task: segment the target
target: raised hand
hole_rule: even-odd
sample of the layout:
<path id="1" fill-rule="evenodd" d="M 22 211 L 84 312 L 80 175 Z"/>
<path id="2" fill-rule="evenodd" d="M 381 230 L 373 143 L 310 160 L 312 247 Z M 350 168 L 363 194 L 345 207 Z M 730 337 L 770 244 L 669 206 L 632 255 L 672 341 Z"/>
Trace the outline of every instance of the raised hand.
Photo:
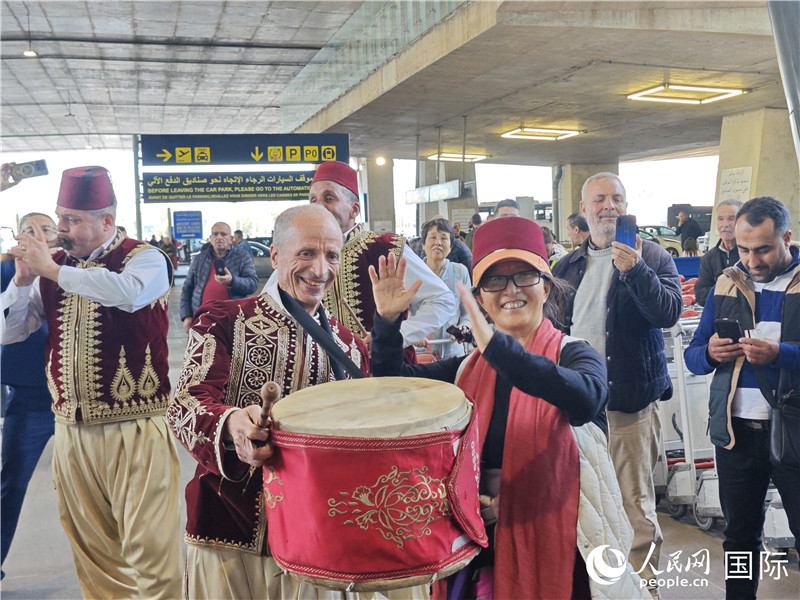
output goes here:
<path id="1" fill-rule="evenodd" d="M 377 272 L 373 265 L 369 265 L 369 274 L 372 285 L 374 299 L 377 313 L 384 319 L 388 321 L 395 321 L 401 314 L 407 310 L 414 296 L 422 284 L 422 280 L 418 280 L 412 284 L 410 288 L 406 289 L 404 279 L 406 268 L 406 261 L 404 257 L 397 263 L 394 254 L 390 252 L 387 257 L 380 256 Z"/>
<path id="2" fill-rule="evenodd" d="M 459 294 L 461 300 L 470 318 L 470 325 L 473 336 L 479 351 L 483 352 L 494 334 L 494 331 L 487 321 L 480 307 L 474 297 L 470 289 L 461 282 L 456 282 L 456 288 Z"/>

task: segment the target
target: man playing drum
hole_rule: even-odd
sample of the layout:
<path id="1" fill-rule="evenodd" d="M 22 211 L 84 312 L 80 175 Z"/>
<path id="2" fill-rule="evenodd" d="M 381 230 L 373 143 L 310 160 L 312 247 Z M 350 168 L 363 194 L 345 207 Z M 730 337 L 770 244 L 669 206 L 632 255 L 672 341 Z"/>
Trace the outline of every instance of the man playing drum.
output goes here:
<path id="1" fill-rule="evenodd" d="M 309 314 L 364 373 L 368 371 L 366 348 L 359 338 L 326 314 L 320 303 L 338 275 L 342 242 L 341 232 L 333 216 L 320 206 L 306 205 L 287 209 L 276 219 L 271 257 L 277 276 L 259 297 L 207 303 L 193 321 L 181 376 L 167 414 L 173 433 L 199 463 L 194 477 L 186 487 L 187 523 L 186 597 L 193 598 L 342 598 L 343 592 L 320 590 L 284 575 L 268 552 L 265 506 L 276 499 L 264 497 L 262 477 L 272 453 L 268 431 L 256 426 L 260 415 L 260 389 L 265 382 L 275 381 L 285 395 L 327 381 L 346 378 L 342 366 L 330 358 L 321 345 L 297 321 Z"/>

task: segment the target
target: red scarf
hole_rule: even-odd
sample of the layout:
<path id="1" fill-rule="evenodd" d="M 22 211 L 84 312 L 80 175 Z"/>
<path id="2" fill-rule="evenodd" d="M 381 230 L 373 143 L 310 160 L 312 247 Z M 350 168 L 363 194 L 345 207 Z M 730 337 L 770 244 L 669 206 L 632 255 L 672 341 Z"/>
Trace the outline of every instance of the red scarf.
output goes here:
<path id="1" fill-rule="evenodd" d="M 577 448 L 566 413 L 540 398 L 526 395 L 514 386 L 511 393 L 504 449 L 495 544 L 494 599 L 554 599 L 571 597 L 577 535 L 576 531 L 579 496 L 579 460 Z M 477 407 L 481 447 L 485 441 L 494 406 L 494 395 L 497 374 L 477 351 L 470 358 L 457 385 L 474 400 Z M 563 335 L 545 318 L 526 349 L 557 362 Z"/>

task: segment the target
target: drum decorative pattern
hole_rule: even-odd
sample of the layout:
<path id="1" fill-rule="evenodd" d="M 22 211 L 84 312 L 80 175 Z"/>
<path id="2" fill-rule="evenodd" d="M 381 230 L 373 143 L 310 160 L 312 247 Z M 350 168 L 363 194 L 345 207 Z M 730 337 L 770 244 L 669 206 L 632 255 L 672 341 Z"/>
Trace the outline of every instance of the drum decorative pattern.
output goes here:
<path id="1" fill-rule="evenodd" d="M 343 499 L 330 498 L 328 515 L 332 517 L 346 515 L 343 525 L 356 525 L 363 530 L 375 530 L 386 540 L 394 543 L 402 549 L 406 540 L 431 535 L 430 523 L 450 514 L 450 507 L 443 479 L 435 479 L 426 475 L 428 467 L 420 467 L 401 472 L 397 466 L 393 466 L 388 474 L 383 475 L 371 486 L 363 485 L 350 492 L 343 491 L 339 492 Z"/>
<path id="2" fill-rule="evenodd" d="M 267 495 L 285 497 L 269 510 L 269 546 L 275 561 L 294 575 L 317 586 L 354 591 L 380 591 L 430 583 L 433 577 L 443 577 L 463 567 L 488 541 L 479 510 L 478 425 L 474 411 L 468 423 L 440 425 L 431 433 L 377 437 L 336 436 L 336 425 L 331 425 L 331 435 L 295 431 L 289 416 L 277 420 L 271 438 L 277 450 L 273 462 L 275 473 L 263 479 Z"/>

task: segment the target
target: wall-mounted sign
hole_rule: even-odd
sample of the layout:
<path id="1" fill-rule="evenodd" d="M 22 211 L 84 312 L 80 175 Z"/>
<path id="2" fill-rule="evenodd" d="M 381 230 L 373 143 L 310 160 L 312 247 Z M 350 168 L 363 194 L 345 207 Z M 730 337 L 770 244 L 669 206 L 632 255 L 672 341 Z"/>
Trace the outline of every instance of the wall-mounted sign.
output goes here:
<path id="1" fill-rule="evenodd" d="M 173 211 L 173 237 L 176 239 L 202 239 L 202 211 Z"/>
<path id="2" fill-rule="evenodd" d="M 143 203 L 172 202 L 201 202 L 205 201 L 222 202 L 288 200 L 307 200 L 313 176 L 313 171 L 302 172 L 186 173 L 142 173 L 143 193 Z"/>
<path id="3" fill-rule="evenodd" d="M 444 200 L 450 200 L 459 198 L 461 194 L 460 180 L 452 180 L 444 183 L 421 187 L 405 192 L 405 204 L 414 204 Z"/>
<path id="4" fill-rule="evenodd" d="M 232 165 L 247 165 L 313 163 L 332 161 L 349 162 L 349 134 L 248 134 L 238 135 L 212 134 L 198 135 L 141 135 L 142 165 L 147 166 Z"/>

